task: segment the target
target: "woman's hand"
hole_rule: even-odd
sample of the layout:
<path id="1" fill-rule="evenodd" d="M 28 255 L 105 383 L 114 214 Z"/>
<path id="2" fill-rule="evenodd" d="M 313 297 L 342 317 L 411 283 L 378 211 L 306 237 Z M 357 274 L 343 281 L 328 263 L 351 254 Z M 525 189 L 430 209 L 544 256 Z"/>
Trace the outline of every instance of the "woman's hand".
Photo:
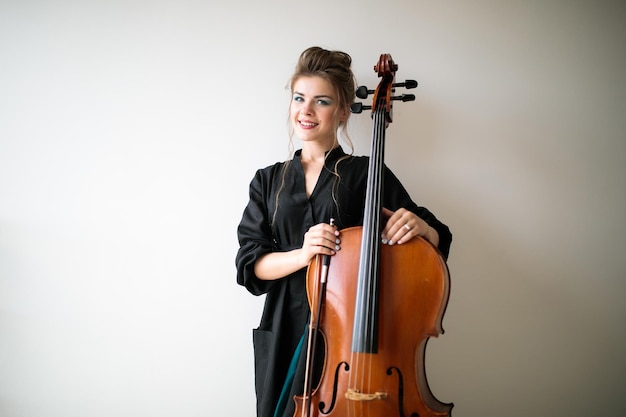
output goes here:
<path id="1" fill-rule="evenodd" d="M 340 233 L 334 226 L 326 223 L 321 223 L 312 227 L 305 233 L 303 245 L 301 250 L 302 262 L 304 265 L 308 264 L 313 257 L 318 254 L 329 255 L 334 255 L 340 248 L 340 241 L 339 237 Z"/>
<path id="2" fill-rule="evenodd" d="M 340 233 L 334 226 L 325 223 L 321 223 L 310 228 L 305 234 L 302 248 L 300 248 L 285 252 L 270 252 L 260 257 L 255 263 L 254 270 L 257 277 L 263 280 L 275 280 L 286 276 L 307 266 L 313 257 L 318 254 L 333 255 L 340 249 L 340 241 L 339 237 Z"/>
<path id="3" fill-rule="evenodd" d="M 439 237 L 437 232 L 432 228 L 422 219 L 415 214 L 403 208 L 401 208 L 394 212 L 383 207 L 383 216 L 388 218 L 387 222 L 382 233 L 383 243 L 391 245 L 396 244 L 401 244 L 407 242 L 415 236 L 421 236 L 428 240 L 436 247 L 439 242 Z"/>

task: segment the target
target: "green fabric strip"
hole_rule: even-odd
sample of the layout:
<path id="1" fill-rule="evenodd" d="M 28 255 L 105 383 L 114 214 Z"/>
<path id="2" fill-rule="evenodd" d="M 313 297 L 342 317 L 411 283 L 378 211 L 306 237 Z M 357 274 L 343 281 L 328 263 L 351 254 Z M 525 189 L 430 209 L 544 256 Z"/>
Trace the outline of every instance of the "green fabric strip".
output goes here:
<path id="1" fill-rule="evenodd" d="M 304 342 L 306 331 L 302 336 L 291 360 L 286 379 L 281 392 L 278 403 L 275 410 L 274 417 L 282 417 L 286 407 L 289 395 L 293 381 L 298 361 Z"/>

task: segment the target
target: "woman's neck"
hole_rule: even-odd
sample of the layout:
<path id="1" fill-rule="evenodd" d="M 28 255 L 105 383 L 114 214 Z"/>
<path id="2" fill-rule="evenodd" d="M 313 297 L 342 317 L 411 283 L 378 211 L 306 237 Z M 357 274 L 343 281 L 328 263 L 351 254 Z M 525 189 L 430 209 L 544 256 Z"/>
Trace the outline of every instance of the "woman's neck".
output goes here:
<path id="1" fill-rule="evenodd" d="M 301 160 L 306 163 L 317 163 L 321 162 L 326 158 L 326 154 L 333 149 L 338 146 L 336 140 L 334 143 L 327 145 L 313 144 L 307 143 L 303 144 L 301 155 Z"/>

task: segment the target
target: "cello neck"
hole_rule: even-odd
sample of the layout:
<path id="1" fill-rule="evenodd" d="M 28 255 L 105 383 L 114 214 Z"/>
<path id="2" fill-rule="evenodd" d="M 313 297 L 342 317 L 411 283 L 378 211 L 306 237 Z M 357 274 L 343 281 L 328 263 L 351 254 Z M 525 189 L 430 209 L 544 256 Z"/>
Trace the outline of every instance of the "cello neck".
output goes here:
<path id="1" fill-rule="evenodd" d="M 384 173 L 384 155 L 386 126 L 391 120 L 391 93 L 396 66 L 388 54 L 382 54 L 375 68 L 382 79 L 374 94 L 372 109 L 373 127 L 366 193 L 363 228 L 355 304 L 355 312 L 352 339 L 352 352 L 376 353 L 378 349 L 378 336 L 380 260 L 382 221 L 382 204 Z"/>

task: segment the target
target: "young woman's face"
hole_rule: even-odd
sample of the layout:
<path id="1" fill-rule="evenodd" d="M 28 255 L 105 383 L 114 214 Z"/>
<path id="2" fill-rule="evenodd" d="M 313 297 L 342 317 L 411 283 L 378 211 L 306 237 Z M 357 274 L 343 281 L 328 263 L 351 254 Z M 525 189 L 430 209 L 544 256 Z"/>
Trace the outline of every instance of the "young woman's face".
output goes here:
<path id="1" fill-rule="evenodd" d="M 336 95 L 330 83 L 324 79 L 316 76 L 301 77 L 294 83 L 290 108 L 290 118 L 295 133 L 302 142 L 317 141 L 321 144 L 331 146 L 336 140 L 336 134 L 339 123 L 345 120 L 346 112 L 340 109 Z"/>

